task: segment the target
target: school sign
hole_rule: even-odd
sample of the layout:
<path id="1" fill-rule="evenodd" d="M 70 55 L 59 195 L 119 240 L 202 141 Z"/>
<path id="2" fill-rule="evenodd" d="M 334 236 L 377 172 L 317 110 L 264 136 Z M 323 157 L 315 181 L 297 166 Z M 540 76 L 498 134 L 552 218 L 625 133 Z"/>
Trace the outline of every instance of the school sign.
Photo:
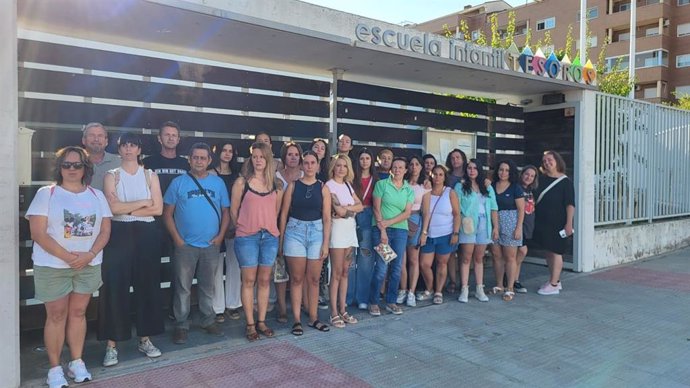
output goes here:
<path id="1" fill-rule="evenodd" d="M 398 31 L 364 23 L 358 23 L 355 28 L 355 36 L 358 41 L 399 49 L 437 57 L 447 56 L 447 58 L 461 62 L 492 68 L 508 70 L 544 77 L 591 85 L 596 85 L 597 72 L 589 59 L 583 66 L 577 56 L 572 62 L 566 54 L 560 61 L 553 52 L 546 57 L 540 48 L 535 53 L 527 46 L 520 52 L 514 42 L 508 49 L 503 49 L 481 46 L 462 40 L 441 38 L 437 35 L 406 30 Z"/>

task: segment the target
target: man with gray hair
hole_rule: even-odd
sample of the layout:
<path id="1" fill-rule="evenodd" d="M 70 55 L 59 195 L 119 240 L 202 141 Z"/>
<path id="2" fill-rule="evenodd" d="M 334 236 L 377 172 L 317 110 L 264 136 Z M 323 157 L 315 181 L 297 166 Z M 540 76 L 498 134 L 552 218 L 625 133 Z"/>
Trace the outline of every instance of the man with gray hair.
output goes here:
<path id="1" fill-rule="evenodd" d="M 95 122 L 91 122 L 84 126 L 83 132 L 82 143 L 87 151 L 89 156 L 89 160 L 93 163 L 94 169 L 90 184 L 93 188 L 103 191 L 104 178 L 107 171 L 114 169 L 120 166 L 120 156 L 106 152 L 105 149 L 108 144 L 108 134 L 106 129 L 101 123 Z"/>

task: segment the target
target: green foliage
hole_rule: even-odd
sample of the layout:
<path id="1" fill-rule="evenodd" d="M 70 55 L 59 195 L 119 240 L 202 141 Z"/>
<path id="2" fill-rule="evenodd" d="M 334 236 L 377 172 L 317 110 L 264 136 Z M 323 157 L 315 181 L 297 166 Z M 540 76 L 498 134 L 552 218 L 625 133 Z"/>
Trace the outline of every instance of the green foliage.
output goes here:
<path id="1" fill-rule="evenodd" d="M 666 103 L 666 105 L 677 108 L 690 111 L 690 94 L 679 94 L 675 92 L 672 92 L 672 93 L 676 99 L 676 102 L 672 103 Z"/>
<path id="2" fill-rule="evenodd" d="M 515 28 L 516 30 L 515 12 L 511 10 L 508 14 L 508 24 L 506 30 L 506 35 L 503 47 L 507 48 L 514 42 Z"/>
<path id="3" fill-rule="evenodd" d="M 629 96 L 635 85 L 635 80 L 630 78 L 628 70 L 620 70 L 620 63 L 623 58 L 619 58 L 613 68 L 609 72 L 598 75 L 598 80 L 599 90 L 604 93 L 626 97 Z"/>
<path id="4" fill-rule="evenodd" d="M 457 94 L 439 94 L 448 97 L 453 97 L 459 99 L 477 101 L 486 103 L 495 104 L 496 100 L 492 98 L 473 96 L 469 96 Z M 447 115 L 459 116 L 460 117 L 475 118 L 479 115 L 472 113 L 451 111 L 445 110 L 436 110 L 436 113 Z"/>
<path id="5" fill-rule="evenodd" d="M 498 14 L 494 13 L 490 15 L 491 42 L 491 47 L 497 48 L 501 48 L 502 44 L 498 26 L 498 20 L 497 15 Z"/>
<path id="6" fill-rule="evenodd" d="M 460 31 L 464 37 L 465 41 L 471 41 L 471 34 L 469 30 L 469 26 L 467 22 L 464 19 L 460 21 L 459 26 Z"/>

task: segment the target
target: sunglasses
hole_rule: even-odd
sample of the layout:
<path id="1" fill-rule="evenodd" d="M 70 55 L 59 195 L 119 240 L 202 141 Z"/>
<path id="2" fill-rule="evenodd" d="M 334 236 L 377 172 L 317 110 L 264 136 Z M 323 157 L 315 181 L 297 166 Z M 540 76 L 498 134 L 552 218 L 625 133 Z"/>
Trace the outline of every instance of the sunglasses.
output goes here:
<path id="1" fill-rule="evenodd" d="M 71 169 L 80 170 L 84 168 L 84 163 L 80 162 L 62 162 L 60 165 L 62 169 Z"/>
<path id="2" fill-rule="evenodd" d="M 314 185 L 312 185 L 308 187 L 305 194 L 305 199 L 311 199 L 312 197 L 312 191 L 314 187 Z"/>

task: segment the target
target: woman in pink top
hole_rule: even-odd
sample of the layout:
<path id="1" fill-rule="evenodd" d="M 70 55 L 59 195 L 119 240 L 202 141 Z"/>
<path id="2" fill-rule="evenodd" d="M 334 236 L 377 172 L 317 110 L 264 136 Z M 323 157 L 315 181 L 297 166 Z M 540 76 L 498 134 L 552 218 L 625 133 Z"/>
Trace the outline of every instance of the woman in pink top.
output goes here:
<path id="1" fill-rule="evenodd" d="M 279 232 L 277 222 L 283 191 L 282 181 L 276 180 L 274 162 L 270 148 L 267 144 L 256 142 L 251 146 L 251 159 L 246 163 L 245 173 L 236 180 L 232 189 L 231 212 L 232 220 L 236 226 L 236 235 L 234 249 L 241 268 L 242 287 L 241 294 L 242 303 L 247 319 L 246 337 L 250 342 L 259 339 L 259 332 L 267 337 L 274 337 L 274 332 L 265 323 L 268 302 L 270 278 L 278 250 L 278 242 Z M 257 283 L 258 322 L 254 323 L 254 287 Z"/>
<path id="2" fill-rule="evenodd" d="M 344 155 L 337 155 L 331 163 L 329 174 L 331 179 L 325 184 L 331 192 L 333 213 L 330 240 L 330 254 L 332 269 L 330 287 L 330 302 L 331 312 L 330 323 L 337 328 L 343 328 L 346 322 L 352 324 L 357 323 L 357 319 L 347 313 L 346 308 L 346 297 L 348 285 L 348 275 L 351 258 L 349 251 L 354 247 L 358 247 L 356 228 L 355 215 L 363 209 L 362 203 L 352 189 L 352 182 L 354 174 L 350 158 Z"/>

